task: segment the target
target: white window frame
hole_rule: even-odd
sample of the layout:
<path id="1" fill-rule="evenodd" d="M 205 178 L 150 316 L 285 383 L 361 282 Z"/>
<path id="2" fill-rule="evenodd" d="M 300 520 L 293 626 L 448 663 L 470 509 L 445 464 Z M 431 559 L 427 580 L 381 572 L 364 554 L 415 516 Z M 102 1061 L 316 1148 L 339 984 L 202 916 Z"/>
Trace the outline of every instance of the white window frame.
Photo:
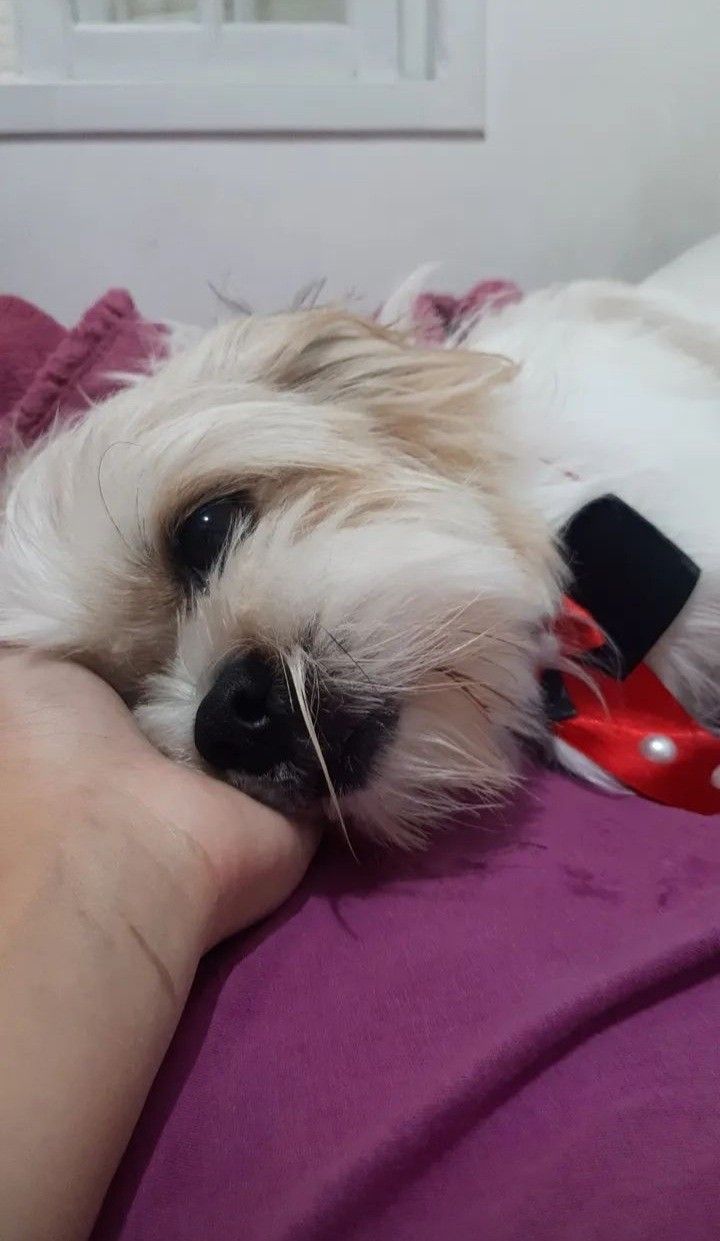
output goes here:
<path id="1" fill-rule="evenodd" d="M 484 91 L 484 0 L 349 0 L 350 24 L 221 23 L 221 0 L 201 0 L 201 21 L 113 25 L 71 23 L 68 6 L 61 0 L 22 0 L 15 6 L 21 75 L 0 81 L 0 133 L 322 132 L 482 132 Z M 437 12 L 442 14 L 442 39 L 438 35 Z M 253 7 L 241 0 L 246 13 Z"/>

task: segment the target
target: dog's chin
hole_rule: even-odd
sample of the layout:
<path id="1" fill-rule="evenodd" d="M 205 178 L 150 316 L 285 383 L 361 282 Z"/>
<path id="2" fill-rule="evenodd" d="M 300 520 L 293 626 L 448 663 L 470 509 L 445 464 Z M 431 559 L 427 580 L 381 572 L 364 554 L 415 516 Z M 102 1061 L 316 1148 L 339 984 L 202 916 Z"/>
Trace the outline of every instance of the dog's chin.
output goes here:
<path id="1" fill-rule="evenodd" d="M 244 793 L 256 801 L 286 815 L 296 817 L 325 817 L 324 799 L 319 788 L 310 790 L 298 772 L 291 768 L 286 764 L 279 764 L 277 768 L 261 776 L 230 770 L 222 772 L 222 778 L 233 787 Z"/>

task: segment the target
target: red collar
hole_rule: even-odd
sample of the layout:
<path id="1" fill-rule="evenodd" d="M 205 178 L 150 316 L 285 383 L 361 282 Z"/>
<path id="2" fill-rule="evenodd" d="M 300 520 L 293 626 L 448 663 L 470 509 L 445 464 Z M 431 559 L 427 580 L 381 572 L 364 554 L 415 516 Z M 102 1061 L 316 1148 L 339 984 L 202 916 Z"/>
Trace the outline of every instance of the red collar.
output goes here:
<path id="1" fill-rule="evenodd" d="M 621 681 L 592 665 L 587 659 L 604 645 L 606 637 L 588 613 L 568 597 L 554 627 L 564 653 L 578 663 L 578 674 L 563 673 L 563 683 L 572 707 L 569 715 L 553 724 L 555 735 L 586 756 L 630 790 L 663 804 L 708 815 L 720 813 L 720 739 L 693 719 L 643 661 Z"/>

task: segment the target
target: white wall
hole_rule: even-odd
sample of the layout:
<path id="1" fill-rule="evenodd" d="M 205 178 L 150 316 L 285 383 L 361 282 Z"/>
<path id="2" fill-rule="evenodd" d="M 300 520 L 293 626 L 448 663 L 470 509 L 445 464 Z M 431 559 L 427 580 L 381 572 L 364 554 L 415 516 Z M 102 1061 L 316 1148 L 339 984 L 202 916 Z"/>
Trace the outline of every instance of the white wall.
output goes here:
<path id="1" fill-rule="evenodd" d="M 528 286 L 581 274 L 639 276 L 720 225 L 720 5 L 717 0 L 490 0 L 487 139 L 476 140 L 240 140 L 218 139 L 17 140 L 0 143 L 0 286 L 38 301 L 64 320 L 71 320 L 108 284 L 126 284 L 146 313 L 209 323 L 217 308 L 208 281 L 265 309 L 287 303 L 293 292 L 311 278 L 327 274 L 332 294 L 356 287 L 372 305 L 398 277 L 428 257 L 444 260 L 441 283 L 457 288 L 482 275 L 508 275 Z"/>
<path id="2" fill-rule="evenodd" d="M 0 74 L 15 69 L 14 29 L 13 14 L 11 10 L 11 0 L 0 0 Z"/>

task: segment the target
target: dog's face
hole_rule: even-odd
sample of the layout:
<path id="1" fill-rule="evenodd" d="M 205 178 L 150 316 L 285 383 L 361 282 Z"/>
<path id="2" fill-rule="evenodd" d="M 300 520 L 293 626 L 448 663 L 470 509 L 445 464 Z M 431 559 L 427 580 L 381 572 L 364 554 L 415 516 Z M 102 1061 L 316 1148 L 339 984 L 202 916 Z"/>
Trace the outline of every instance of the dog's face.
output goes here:
<path id="1" fill-rule="evenodd" d="M 534 709 L 537 638 L 553 599 L 552 556 L 548 539 L 513 498 L 513 465 L 506 459 L 491 406 L 500 363 L 471 354 L 415 351 L 390 334 L 335 311 L 315 311 L 230 324 L 15 461 L 7 475 L 0 545 L 0 638 L 70 654 L 96 669 L 127 698 L 150 739 L 175 759 L 208 768 L 258 798 L 293 813 L 326 813 L 378 836 L 408 842 L 463 789 L 491 798 L 513 778 L 515 735 L 526 731 Z"/>

